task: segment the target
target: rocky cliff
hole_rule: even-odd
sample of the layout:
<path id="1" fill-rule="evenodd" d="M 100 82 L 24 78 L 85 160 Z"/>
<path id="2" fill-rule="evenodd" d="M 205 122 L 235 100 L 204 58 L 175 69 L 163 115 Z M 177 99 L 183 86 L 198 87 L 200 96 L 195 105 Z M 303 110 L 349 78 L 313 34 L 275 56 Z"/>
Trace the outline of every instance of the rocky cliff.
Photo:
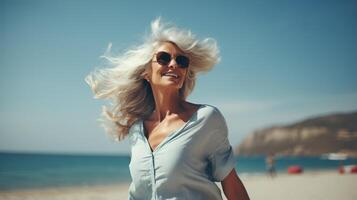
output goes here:
<path id="1" fill-rule="evenodd" d="M 340 113 L 317 117 L 311 118 L 292 124 L 284 126 L 274 126 L 255 131 L 247 136 L 239 146 L 235 149 L 236 155 L 266 155 L 272 153 L 279 155 L 310 156 L 318 156 L 322 154 L 335 152 L 346 153 L 351 156 L 356 157 L 357 155 L 357 111 L 350 113 Z"/>

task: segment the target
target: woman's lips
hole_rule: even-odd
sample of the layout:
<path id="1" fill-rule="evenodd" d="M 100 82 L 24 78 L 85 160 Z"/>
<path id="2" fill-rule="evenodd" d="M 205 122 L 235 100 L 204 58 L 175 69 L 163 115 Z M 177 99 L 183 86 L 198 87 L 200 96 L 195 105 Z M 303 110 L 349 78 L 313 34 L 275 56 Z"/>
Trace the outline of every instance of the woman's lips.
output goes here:
<path id="1" fill-rule="evenodd" d="M 178 77 L 180 76 L 175 73 L 169 72 L 165 72 L 165 74 L 164 72 L 162 76 L 165 76 L 175 78 L 180 78 Z"/>

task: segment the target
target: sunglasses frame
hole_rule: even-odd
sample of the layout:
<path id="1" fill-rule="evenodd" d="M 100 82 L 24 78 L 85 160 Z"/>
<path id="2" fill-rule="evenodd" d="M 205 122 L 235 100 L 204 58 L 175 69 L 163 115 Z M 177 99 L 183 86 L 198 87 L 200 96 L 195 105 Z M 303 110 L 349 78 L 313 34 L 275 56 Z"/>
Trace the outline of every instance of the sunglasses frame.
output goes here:
<path id="1" fill-rule="evenodd" d="M 169 53 L 165 51 L 160 51 L 154 54 L 156 59 L 156 61 L 154 61 L 161 65 L 165 66 L 169 64 L 170 63 L 173 58 L 177 64 L 180 68 L 188 68 L 190 64 L 190 60 L 188 56 L 182 55 L 179 54 L 179 55 L 174 56 Z M 164 55 L 162 54 L 166 54 L 170 56 L 170 60 L 166 62 L 167 61 L 163 62 L 162 63 L 162 59 L 160 59 L 160 55 Z M 176 59 L 180 57 L 186 59 L 187 59 L 187 67 L 186 65 L 182 65 L 181 61 Z"/>

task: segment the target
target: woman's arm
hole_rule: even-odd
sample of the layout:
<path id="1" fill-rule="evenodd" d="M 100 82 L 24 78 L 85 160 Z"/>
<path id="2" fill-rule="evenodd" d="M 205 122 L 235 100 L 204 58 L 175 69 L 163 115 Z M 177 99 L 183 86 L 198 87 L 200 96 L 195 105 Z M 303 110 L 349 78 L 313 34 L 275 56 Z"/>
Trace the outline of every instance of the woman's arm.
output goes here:
<path id="1" fill-rule="evenodd" d="M 225 178 L 221 183 L 224 193 L 228 200 L 249 200 L 249 197 L 247 192 L 243 184 L 237 175 L 235 169 L 233 169 Z"/>

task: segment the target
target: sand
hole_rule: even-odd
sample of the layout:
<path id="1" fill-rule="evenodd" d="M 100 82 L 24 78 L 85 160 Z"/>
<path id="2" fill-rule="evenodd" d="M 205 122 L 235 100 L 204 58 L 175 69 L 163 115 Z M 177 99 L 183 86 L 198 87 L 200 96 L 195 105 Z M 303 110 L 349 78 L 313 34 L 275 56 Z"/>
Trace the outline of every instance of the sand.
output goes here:
<path id="1" fill-rule="evenodd" d="M 252 200 L 258 199 L 275 200 L 285 199 L 288 200 L 357 200 L 357 174 L 349 174 L 341 175 L 336 172 L 315 172 L 313 173 L 306 173 L 302 175 L 287 175 L 289 174 L 280 175 L 276 178 L 272 179 L 267 177 L 253 177 L 242 179 Z"/>
<path id="2" fill-rule="evenodd" d="M 278 200 L 282 199 L 297 200 L 341 200 L 357 200 L 357 174 L 349 174 L 341 175 L 334 171 L 325 172 L 310 172 L 298 175 L 279 174 L 276 178 L 271 178 L 264 176 L 253 176 L 241 177 L 252 200 Z M 127 192 L 130 184 L 116 184 L 118 185 L 97 186 L 62 188 L 60 188 L 24 190 L 0 192 L 0 199 L 3 200 L 7 199 L 16 200 L 101 200 L 116 200 L 127 199 Z"/>

